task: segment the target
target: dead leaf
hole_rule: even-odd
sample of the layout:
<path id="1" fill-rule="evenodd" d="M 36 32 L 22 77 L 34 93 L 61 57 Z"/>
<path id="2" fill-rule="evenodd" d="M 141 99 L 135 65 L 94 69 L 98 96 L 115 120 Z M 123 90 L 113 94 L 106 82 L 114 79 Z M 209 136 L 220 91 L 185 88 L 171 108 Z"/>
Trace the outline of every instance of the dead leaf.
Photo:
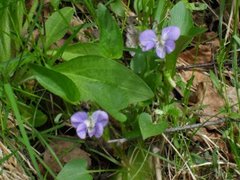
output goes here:
<path id="1" fill-rule="evenodd" d="M 203 106 L 202 115 L 205 115 L 200 117 L 200 122 L 203 123 L 208 119 L 211 118 L 210 121 L 214 121 L 224 117 L 224 115 L 222 114 L 217 114 L 221 111 L 219 110 L 224 107 L 225 102 L 223 99 L 214 88 L 212 83 L 202 83 L 202 85 L 198 88 L 196 93 L 202 96 L 201 98 L 200 96 L 200 102 L 199 100 L 198 105 Z M 219 124 L 221 125 L 214 125 L 205 127 L 210 130 L 215 129 L 216 129 L 223 126 L 223 124 Z"/>
<path id="2" fill-rule="evenodd" d="M 199 45 L 198 48 L 195 48 L 195 47 L 189 50 L 187 50 L 180 54 L 180 58 L 184 59 L 184 60 L 190 64 L 199 64 L 208 63 L 212 61 L 212 54 L 210 45 Z"/>
<path id="3" fill-rule="evenodd" d="M 85 159 L 88 163 L 88 166 L 92 165 L 91 164 L 90 154 L 82 150 L 81 150 L 79 146 L 76 146 L 76 144 L 72 142 L 70 142 L 59 140 L 53 140 L 50 145 L 52 149 L 55 153 L 56 155 L 59 159 L 62 164 L 63 165 L 64 165 L 69 162 L 69 161 L 74 159 L 79 158 Z M 44 161 L 55 173 L 59 173 L 61 169 L 61 168 L 58 164 L 55 159 L 52 155 L 48 149 L 46 149 L 46 150 L 44 153 Z"/>
<path id="4" fill-rule="evenodd" d="M 209 119 L 210 117 L 210 121 L 213 121 L 223 117 L 222 113 L 217 115 L 217 114 L 224 105 L 225 104 L 224 100 L 218 93 L 214 87 L 212 82 L 210 78 L 207 73 L 200 71 L 182 71 L 181 70 L 180 75 L 185 82 L 186 82 L 191 79 L 192 76 L 194 76 L 192 90 L 192 94 L 190 98 L 191 103 L 195 103 L 195 107 L 197 106 L 202 108 L 202 111 L 198 112 L 200 113 L 200 122 L 202 123 Z M 221 125 L 216 125 L 208 126 L 207 129 L 215 129 L 223 126 L 225 124 L 219 124 Z"/>
<path id="5" fill-rule="evenodd" d="M 202 135 L 205 135 L 212 140 L 222 139 L 221 138 L 221 134 L 214 132 L 216 133 L 208 132 L 208 130 L 204 127 L 202 128 L 200 128 L 196 133 L 194 132 L 195 133 L 193 137 L 193 140 L 196 141 L 203 143 L 204 143 L 204 139 L 203 139 Z"/>
<path id="6" fill-rule="evenodd" d="M 217 39 L 217 34 L 214 32 L 205 32 L 200 38 L 200 39 L 195 40 L 198 42 L 203 42 L 205 43 L 198 46 L 185 51 L 184 52 L 180 54 L 180 58 L 182 58 L 182 59 L 190 64 L 198 64 L 209 63 L 211 62 L 213 58 L 213 54 L 218 50 L 220 46 L 220 42 L 218 38 Z"/>
<path id="7" fill-rule="evenodd" d="M 230 106 L 232 106 L 232 111 L 235 112 L 239 112 L 238 103 L 238 101 L 236 89 L 236 88 L 231 86 L 226 88 L 228 89 L 226 90 Z"/>
<path id="8" fill-rule="evenodd" d="M 20 162 L 19 164 L 18 162 L 14 155 L 12 155 L 6 160 L 0 164 L 0 179 L 5 180 L 28 180 L 31 178 L 27 176 L 23 169 Z M 0 140 L 0 159 L 2 159 L 7 156 L 11 154 L 12 153 Z"/>
<path id="9" fill-rule="evenodd" d="M 136 48 L 138 44 L 138 37 L 139 33 L 135 25 L 137 21 L 136 16 L 133 12 L 129 12 L 129 16 L 127 21 L 126 32 L 126 47 L 131 48 Z M 134 56 L 135 53 L 130 51 L 131 56 Z"/>
<path id="10" fill-rule="evenodd" d="M 223 139 L 222 135 L 215 131 L 208 131 L 205 126 L 204 128 L 200 128 L 194 135 L 193 137 L 192 137 L 195 142 L 199 142 L 203 144 L 207 144 L 213 147 L 214 150 L 216 146 L 217 147 L 225 157 L 229 157 L 230 152 L 228 148 L 228 146 L 224 139 Z M 209 142 L 209 140 L 211 141 L 213 142 Z"/>
<path id="11" fill-rule="evenodd" d="M 89 40 L 89 39 L 86 34 L 85 31 L 87 31 L 86 29 L 82 28 L 81 28 L 77 34 L 76 37 L 78 41 L 83 42 L 88 42 Z M 78 17 L 76 17 L 74 16 L 71 21 L 71 26 L 76 27 L 84 24 L 85 22 Z M 69 32 L 70 35 L 73 33 Z"/>

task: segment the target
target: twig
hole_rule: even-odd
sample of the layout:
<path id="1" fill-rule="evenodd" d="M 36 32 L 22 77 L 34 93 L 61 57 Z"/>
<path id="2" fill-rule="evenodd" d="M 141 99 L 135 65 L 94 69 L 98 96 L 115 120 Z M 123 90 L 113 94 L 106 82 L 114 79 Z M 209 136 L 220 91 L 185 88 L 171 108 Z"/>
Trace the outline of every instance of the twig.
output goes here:
<path id="1" fill-rule="evenodd" d="M 173 128 L 169 128 L 165 130 L 165 133 L 172 133 L 174 132 L 187 130 L 192 129 L 204 127 L 213 125 L 217 125 L 225 122 L 229 120 L 228 119 L 224 119 L 225 118 L 216 120 L 212 121 L 209 121 L 201 123 L 191 124 L 193 125 L 187 125 L 179 127 Z"/>
<path id="2" fill-rule="evenodd" d="M 194 64 L 188 65 L 184 65 L 178 66 L 175 68 L 179 71 L 182 70 L 187 70 L 197 68 L 214 68 L 212 67 L 216 65 L 216 61 L 213 62 L 209 63 L 206 63 Z M 224 65 L 225 66 L 231 66 L 232 64 L 232 63 L 230 60 L 229 62 L 225 62 Z M 239 58 L 238 62 L 240 60 Z"/>
<path id="3" fill-rule="evenodd" d="M 202 123 L 198 123 L 190 125 L 187 125 L 179 127 L 172 128 L 168 128 L 163 132 L 166 133 L 173 133 L 175 132 L 188 130 L 193 129 L 204 127 L 215 125 L 216 125 L 229 121 L 229 119 L 223 118 L 221 119 L 220 119 L 212 121 L 207 121 Z M 122 139 L 117 139 L 109 140 L 108 143 L 119 143 L 121 144 L 129 140 L 125 138 L 120 138 Z M 231 121 L 233 121 L 240 122 L 239 120 L 235 120 L 231 119 Z"/>
<path id="4" fill-rule="evenodd" d="M 179 70 L 186 70 L 196 68 L 210 68 L 216 63 L 210 62 L 212 63 L 206 63 L 196 64 L 188 65 L 184 66 L 186 65 L 177 66 L 176 69 Z"/>

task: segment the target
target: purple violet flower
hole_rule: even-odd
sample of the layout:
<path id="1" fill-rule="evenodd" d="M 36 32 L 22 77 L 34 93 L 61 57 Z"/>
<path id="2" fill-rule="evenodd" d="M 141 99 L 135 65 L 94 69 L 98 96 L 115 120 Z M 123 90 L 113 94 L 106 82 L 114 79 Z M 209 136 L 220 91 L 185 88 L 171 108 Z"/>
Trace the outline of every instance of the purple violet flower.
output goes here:
<path id="1" fill-rule="evenodd" d="M 87 133 L 89 137 L 93 137 L 94 136 L 98 138 L 99 138 L 102 136 L 104 128 L 108 123 L 108 115 L 105 111 L 97 110 L 90 116 L 85 112 L 77 112 L 72 115 L 70 119 L 73 127 L 76 128 L 77 135 L 82 139 L 86 139 L 86 135 Z"/>
<path id="2" fill-rule="evenodd" d="M 142 47 L 142 51 L 148 51 L 154 48 L 156 49 L 157 56 L 162 59 L 168 54 L 172 52 L 175 48 L 175 41 L 179 38 L 180 34 L 180 29 L 176 26 L 168 26 L 162 30 L 161 36 L 157 36 L 155 32 L 152 30 L 146 30 L 141 33 L 140 34 L 139 38 L 141 49 Z"/>

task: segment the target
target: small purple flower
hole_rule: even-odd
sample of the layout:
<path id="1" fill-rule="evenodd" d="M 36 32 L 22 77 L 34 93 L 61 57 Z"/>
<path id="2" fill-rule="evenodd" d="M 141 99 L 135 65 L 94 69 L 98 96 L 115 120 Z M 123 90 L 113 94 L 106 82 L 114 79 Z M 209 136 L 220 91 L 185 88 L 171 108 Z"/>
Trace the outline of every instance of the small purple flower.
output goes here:
<path id="1" fill-rule="evenodd" d="M 104 128 L 107 125 L 108 121 L 108 114 L 105 112 L 100 110 L 96 110 L 90 117 L 86 112 L 77 112 L 72 115 L 70 119 L 73 127 L 76 128 L 77 134 L 81 139 L 85 139 L 86 137 L 87 132 L 88 134 L 88 136 L 91 137 L 95 136 L 95 137 L 99 138 L 102 136 Z"/>
<path id="2" fill-rule="evenodd" d="M 148 51 L 154 48 L 156 49 L 157 56 L 161 58 L 162 59 L 168 54 L 172 52 L 175 48 L 175 41 L 179 38 L 180 34 L 180 29 L 176 26 L 171 26 L 164 28 L 162 31 L 161 36 L 157 36 L 155 32 L 152 30 L 146 30 L 141 33 L 139 37 L 140 45 L 142 49 L 142 51 Z"/>

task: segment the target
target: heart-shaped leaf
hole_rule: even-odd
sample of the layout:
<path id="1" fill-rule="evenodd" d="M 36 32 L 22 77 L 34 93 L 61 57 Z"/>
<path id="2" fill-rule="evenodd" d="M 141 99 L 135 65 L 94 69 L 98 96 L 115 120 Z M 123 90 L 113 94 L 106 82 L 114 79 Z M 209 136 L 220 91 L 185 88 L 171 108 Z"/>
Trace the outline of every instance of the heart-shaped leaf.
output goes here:
<path id="1" fill-rule="evenodd" d="M 140 129 L 143 139 L 147 139 L 149 137 L 158 135 L 162 133 L 166 129 L 168 125 L 167 122 L 163 121 L 159 123 L 155 124 L 152 123 L 152 119 L 150 115 L 147 113 L 143 113 L 139 115 L 138 121 Z"/>
<path id="2" fill-rule="evenodd" d="M 64 166 L 60 173 L 57 175 L 56 180 L 64 180 L 68 179 L 75 180 L 91 180 L 93 179 L 91 175 L 88 173 L 87 168 L 87 161 L 83 159 L 76 159 L 72 160 Z"/>
<path id="3" fill-rule="evenodd" d="M 73 81 L 76 85 L 80 92 L 82 100 L 91 100 L 96 102 L 106 110 L 110 112 L 117 112 L 122 109 L 126 107 L 130 104 L 140 102 L 149 99 L 153 97 L 153 93 L 144 81 L 126 67 L 115 61 L 108 59 L 96 56 L 86 56 L 82 57 L 79 57 L 72 60 L 66 62 L 55 67 L 58 72 L 62 73 Z"/>

